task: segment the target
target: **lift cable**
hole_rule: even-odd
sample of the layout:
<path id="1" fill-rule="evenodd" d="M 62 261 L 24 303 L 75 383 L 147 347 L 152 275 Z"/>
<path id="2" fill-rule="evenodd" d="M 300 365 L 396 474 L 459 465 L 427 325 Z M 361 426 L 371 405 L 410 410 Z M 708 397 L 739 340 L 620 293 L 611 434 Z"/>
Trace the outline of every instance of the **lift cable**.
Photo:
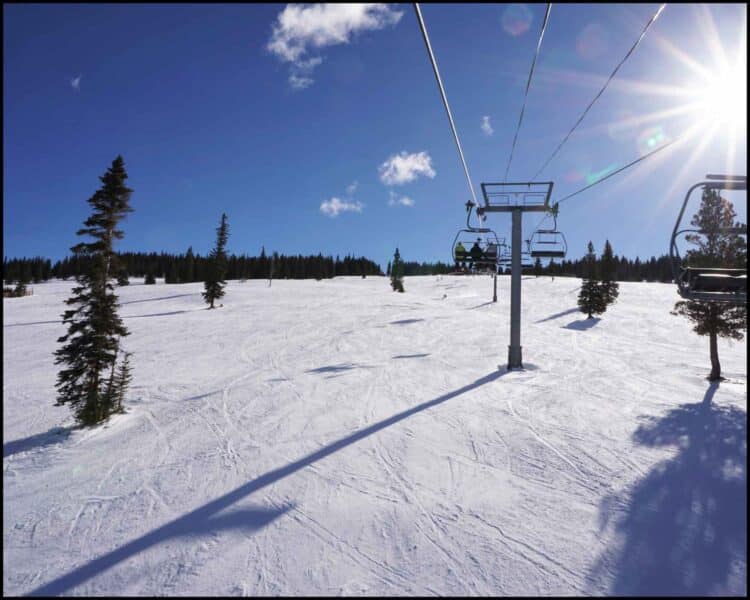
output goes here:
<path id="1" fill-rule="evenodd" d="M 551 8 L 551 3 L 548 3 L 537 45 L 535 54 L 531 66 L 527 82 L 522 106 L 516 131 L 514 137 L 511 150 L 504 177 L 503 182 L 507 181 L 507 178 L 517 140 L 524 114 L 526 102 L 534 69 L 546 28 Z"/>
<path id="2" fill-rule="evenodd" d="M 444 88 L 439 73 L 435 57 L 433 53 L 426 29 L 418 3 L 414 3 L 416 13 L 420 27 L 430 58 L 433 69 L 441 94 L 444 106 L 446 110 L 461 160 L 466 177 L 475 206 L 478 204 L 467 166 L 451 112 L 449 106 Z"/>
<path id="3" fill-rule="evenodd" d="M 681 140 L 685 136 L 681 136 L 673 140 L 646 154 L 638 158 L 624 166 L 618 169 L 585 187 L 574 192 L 557 201 L 558 204 L 580 193 L 589 189 L 594 186 L 627 169 L 645 159 L 659 152 Z"/>
<path id="4" fill-rule="evenodd" d="M 555 203 L 558 205 L 564 201 L 577 195 L 621 172 L 635 165 L 641 161 L 653 155 L 678 142 L 687 136 L 684 134 L 677 138 L 642 156 L 634 160 L 629 163 L 596 181 L 564 197 Z M 541 224 L 550 216 L 549 211 L 537 224 L 534 230 L 538 229 Z"/>
<path id="5" fill-rule="evenodd" d="M 630 56 L 643 39 L 650 26 L 654 23 L 666 6 L 664 2 L 659 8 L 646 25 L 637 40 L 611 74 L 601 89 L 589 104 L 573 127 L 563 139 L 553 153 L 531 179 L 533 182 L 556 155 L 573 132 L 583 120 L 590 109 L 596 101 L 602 94 L 612 79 L 613 79 L 620 68 Z"/>

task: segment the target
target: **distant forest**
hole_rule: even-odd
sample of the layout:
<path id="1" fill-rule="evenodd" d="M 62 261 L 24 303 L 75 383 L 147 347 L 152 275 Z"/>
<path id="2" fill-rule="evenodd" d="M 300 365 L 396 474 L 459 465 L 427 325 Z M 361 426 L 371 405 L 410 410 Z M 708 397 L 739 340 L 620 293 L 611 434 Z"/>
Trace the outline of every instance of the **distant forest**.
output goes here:
<path id="1" fill-rule="evenodd" d="M 259 256 L 228 255 L 225 279 L 266 279 L 270 277 L 281 279 L 322 279 L 342 275 L 384 275 L 378 264 L 364 257 L 346 256 L 342 259 L 320 254 L 311 256 L 274 254 L 268 255 L 263 248 Z M 165 283 L 183 283 L 204 281 L 210 258 L 195 254 L 190 247 L 185 254 L 118 252 L 118 269 L 130 276 L 144 277 L 148 275 L 165 279 Z M 7 285 L 14 282 L 37 283 L 52 278 L 69 279 L 84 271 L 86 258 L 73 256 L 54 263 L 42 257 L 13 259 L 4 258 L 3 269 L 3 278 Z"/>
<path id="2" fill-rule="evenodd" d="M 340 276 L 384 275 L 378 264 L 366 258 L 347 256 L 343 258 L 321 255 L 286 255 L 275 253 L 267 255 L 263 249 L 259 256 L 229 255 L 226 279 L 265 279 L 271 277 L 281 279 L 322 279 Z M 189 250 L 184 254 L 128 252 L 118 253 L 121 268 L 130 276 L 144 277 L 148 274 L 165 279 L 165 283 L 182 283 L 203 281 L 209 259 Z M 84 259 L 69 257 L 55 263 L 42 257 L 6 259 L 3 264 L 3 277 L 5 284 L 22 283 L 36 283 L 53 278 L 68 279 L 81 272 Z M 615 256 L 617 281 L 648 281 L 671 282 L 672 274 L 669 257 L 664 255 L 644 261 Z M 532 267 L 522 270 L 526 274 L 583 277 L 585 258 L 575 260 L 556 262 L 546 266 Z M 446 274 L 454 270 L 454 265 L 441 262 L 424 262 L 404 261 L 404 276 Z M 391 270 L 389 262 L 386 274 Z"/>
<path id="3" fill-rule="evenodd" d="M 668 255 L 663 255 L 658 258 L 652 257 L 646 261 L 642 261 L 638 258 L 632 260 L 622 257 L 615 256 L 616 271 L 615 275 L 616 281 L 647 281 L 672 282 L 672 276 L 671 263 Z M 522 270 L 525 275 L 532 274 L 576 277 L 583 278 L 585 271 L 585 257 L 581 259 L 551 263 L 545 266 L 529 267 Z M 446 274 L 454 271 L 454 265 L 440 262 L 432 263 L 407 262 L 403 262 L 405 276 L 416 275 Z M 510 274 L 510 268 L 501 270 L 501 273 Z M 601 258 L 597 256 L 597 269 Z M 387 269 L 387 275 L 390 271 L 390 262 Z"/>

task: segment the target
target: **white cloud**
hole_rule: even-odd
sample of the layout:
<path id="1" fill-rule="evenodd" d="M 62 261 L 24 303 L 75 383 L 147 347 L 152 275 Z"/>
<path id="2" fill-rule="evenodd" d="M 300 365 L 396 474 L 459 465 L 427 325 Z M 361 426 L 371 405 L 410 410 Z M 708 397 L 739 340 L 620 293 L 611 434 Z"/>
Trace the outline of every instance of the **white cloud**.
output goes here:
<path id="1" fill-rule="evenodd" d="M 364 206 L 360 201 L 353 202 L 343 201 L 336 197 L 332 197 L 331 199 L 323 202 L 320 206 L 320 211 L 328 216 L 332 218 L 337 216 L 341 212 L 346 212 L 348 211 L 361 213 Z"/>
<path id="2" fill-rule="evenodd" d="M 69 81 L 71 86 L 74 90 L 79 91 L 80 87 L 81 75 L 77 77 L 73 78 Z"/>
<path id="3" fill-rule="evenodd" d="M 278 16 L 273 26 L 271 38 L 266 48 L 284 62 L 291 63 L 290 85 L 296 89 L 303 89 L 313 83 L 312 70 L 322 62 L 322 57 L 305 58 L 308 52 L 329 46 L 349 43 L 351 36 L 363 31 L 383 29 L 387 26 L 398 23 L 404 12 L 394 10 L 386 4 L 324 4 L 307 5 L 299 4 L 288 4 Z"/>
<path id="4" fill-rule="evenodd" d="M 299 76 L 295 73 L 291 73 L 288 80 L 290 85 L 293 89 L 303 89 L 310 86 L 314 81 L 312 78 L 304 76 Z"/>
<path id="5" fill-rule="evenodd" d="M 405 151 L 400 152 L 402 153 L 389 157 L 379 168 L 380 178 L 383 183 L 387 185 L 399 185 L 413 181 L 420 175 L 434 178 L 436 174 L 431 164 L 431 158 L 425 151 L 417 153 L 409 154 Z"/>
<path id="6" fill-rule="evenodd" d="M 356 190 L 358 186 L 358 181 L 354 181 L 353 183 L 348 186 L 347 185 L 346 191 L 347 195 L 351 196 Z"/>
<path id="7" fill-rule="evenodd" d="M 415 201 L 407 196 L 402 196 L 400 197 L 392 191 L 389 192 L 390 197 L 388 202 L 389 206 L 394 206 L 398 205 L 410 207 L 415 205 Z"/>
<path id="8" fill-rule="evenodd" d="M 494 132 L 494 131 L 490 123 L 490 116 L 483 116 L 482 120 L 481 129 L 487 136 L 491 136 Z"/>

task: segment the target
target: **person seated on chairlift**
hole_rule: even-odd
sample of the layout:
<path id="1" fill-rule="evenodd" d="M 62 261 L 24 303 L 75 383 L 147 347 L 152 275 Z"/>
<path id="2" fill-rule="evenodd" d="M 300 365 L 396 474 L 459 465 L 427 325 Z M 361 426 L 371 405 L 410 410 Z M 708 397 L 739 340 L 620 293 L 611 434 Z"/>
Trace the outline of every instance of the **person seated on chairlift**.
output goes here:
<path id="1" fill-rule="evenodd" d="M 474 263 L 480 262 L 483 256 L 483 252 L 479 244 L 481 238 L 478 238 L 470 250 L 470 254 L 471 258 Z"/>
<path id="2" fill-rule="evenodd" d="M 467 255 L 466 250 L 462 243 L 459 241 L 455 247 L 454 252 L 454 256 L 457 266 L 463 262 Z"/>

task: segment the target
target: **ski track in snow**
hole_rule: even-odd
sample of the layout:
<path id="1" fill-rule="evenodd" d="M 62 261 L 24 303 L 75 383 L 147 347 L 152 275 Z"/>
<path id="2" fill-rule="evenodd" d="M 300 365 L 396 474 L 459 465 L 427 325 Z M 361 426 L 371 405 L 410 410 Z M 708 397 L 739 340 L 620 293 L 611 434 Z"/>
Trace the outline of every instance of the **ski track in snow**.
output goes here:
<path id="1" fill-rule="evenodd" d="M 68 407 L 54 407 L 56 338 L 64 332 L 58 318 L 72 283 L 51 282 L 35 286 L 35 296 L 4 300 L 4 595 L 21 595 L 56 581 L 60 593 L 76 595 L 574 595 L 611 590 L 626 562 L 615 558 L 624 534 L 613 527 L 632 509 L 628 494 L 680 453 L 679 445 L 643 445 L 633 435 L 643 423 L 712 394 L 713 405 L 746 411 L 746 343 L 718 341 L 722 366 L 731 379 L 709 393 L 707 342 L 692 333 L 688 321 L 668 314 L 677 297 L 672 285 L 621 283 L 620 299 L 596 322 L 573 310 L 579 279 L 524 278 L 522 340 L 525 371 L 503 371 L 509 334 L 509 278 L 498 278 L 498 303 L 486 303 L 493 291 L 490 277 L 406 277 L 404 294 L 391 293 L 386 278 L 340 278 L 324 281 L 229 282 L 223 308 L 203 311 L 199 284 L 118 287 L 124 315 L 130 330 L 124 346 L 133 353 L 134 380 L 126 402 L 128 412 L 91 431 L 75 429 Z M 217 511 L 185 523 L 183 517 L 254 481 L 260 486 Z M 732 556 L 734 576 L 713 583 L 724 592 L 745 595 L 745 554 Z M 115 563 L 93 574 L 86 567 L 111 554 Z"/>

